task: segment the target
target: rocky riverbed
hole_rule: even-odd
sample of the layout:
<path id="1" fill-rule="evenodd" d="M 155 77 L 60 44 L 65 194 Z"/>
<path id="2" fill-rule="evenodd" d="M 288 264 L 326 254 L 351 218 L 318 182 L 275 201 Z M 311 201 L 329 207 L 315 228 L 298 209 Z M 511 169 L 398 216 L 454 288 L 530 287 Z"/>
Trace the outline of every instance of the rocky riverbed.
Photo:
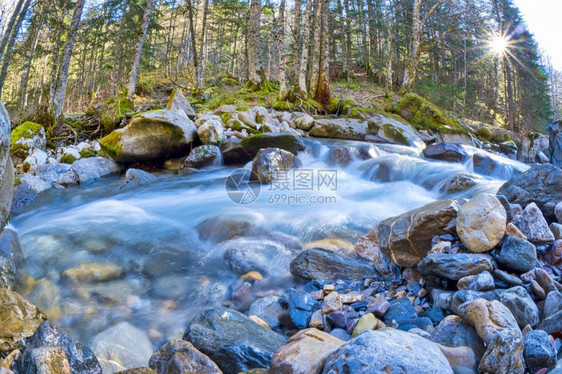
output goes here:
<path id="1" fill-rule="evenodd" d="M 12 219 L 0 236 L 0 372 L 33 373 L 260 373 L 527 373 L 562 373 L 562 223 L 562 171 L 559 166 L 559 131 L 552 125 L 550 137 L 529 135 L 511 143 L 502 135 L 488 142 L 483 130 L 451 124 L 450 129 L 425 130 L 409 124 L 406 111 L 399 117 L 320 119 L 301 113 L 274 112 L 258 107 L 243 111 L 224 106 L 212 113 L 195 113 L 177 90 L 168 108 L 137 115 L 129 125 L 101 139 L 47 151 L 44 129 L 28 122 L 12 132 L 10 159 L 8 114 L 1 115 L 2 135 L 0 207 L 5 224 L 11 204 Z M 261 181 L 259 194 L 252 183 L 255 202 L 232 201 L 227 197 L 229 175 L 239 168 L 248 171 L 244 183 L 253 178 Z M 317 179 L 310 190 L 295 189 L 307 174 Z M 17 172 L 15 184 L 12 179 L 12 159 Z M 338 185 L 328 184 L 334 171 Z M 312 137 L 339 139 L 319 141 Z"/>

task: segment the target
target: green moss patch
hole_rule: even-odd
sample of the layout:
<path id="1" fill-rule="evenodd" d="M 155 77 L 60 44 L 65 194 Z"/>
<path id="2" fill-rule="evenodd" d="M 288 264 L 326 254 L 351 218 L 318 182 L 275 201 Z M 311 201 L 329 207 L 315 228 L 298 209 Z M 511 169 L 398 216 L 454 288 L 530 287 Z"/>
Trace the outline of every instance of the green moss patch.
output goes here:
<path id="1" fill-rule="evenodd" d="M 419 129 L 427 129 L 433 131 L 437 131 L 440 127 L 445 126 L 449 128 L 461 128 L 458 122 L 431 103 L 423 98 L 413 93 L 408 93 L 399 100 L 395 105 L 390 108 L 390 111 L 399 115 L 414 125 Z"/>
<path id="2" fill-rule="evenodd" d="M 242 146 L 252 153 L 257 153 L 260 149 L 267 148 L 280 148 L 295 154 L 304 149 L 304 145 L 301 140 L 293 135 L 287 134 L 258 134 L 260 135 L 255 135 L 245 138 L 241 141 Z"/>
<path id="3" fill-rule="evenodd" d="M 61 158 L 61 163 L 69 164 L 73 164 L 77 159 L 73 155 L 69 154 L 64 154 Z"/>
<path id="4" fill-rule="evenodd" d="M 37 123 L 27 121 L 18 126 L 12 130 L 11 135 L 11 154 L 14 155 L 18 153 L 25 152 L 29 148 L 27 144 L 20 144 L 18 141 L 23 138 L 31 139 L 35 136 L 40 136 L 43 126 Z"/>
<path id="5" fill-rule="evenodd" d="M 105 137 L 100 140 L 100 145 L 103 151 L 110 157 L 115 159 L 121 154 L 122 146 L 121 141 L 122 133 L 114 131 Z"/>

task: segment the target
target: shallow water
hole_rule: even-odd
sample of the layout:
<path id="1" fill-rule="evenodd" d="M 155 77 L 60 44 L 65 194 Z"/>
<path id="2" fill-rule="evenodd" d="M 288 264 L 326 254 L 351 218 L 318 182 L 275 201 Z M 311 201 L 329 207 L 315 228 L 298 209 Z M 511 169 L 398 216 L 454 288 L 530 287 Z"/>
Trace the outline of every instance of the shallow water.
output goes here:
<path id="1" fill-rule="evenodd" d="M 190 318 L 205 306 L 221 304 L 228 297 L 229 287 L 239 276 L 228 267 L 223 257 L 224 246 L 201 240 L 195 227 L 205 219 L 218 216 L 244 217 L 259 227 L 257 238 L 243 239 L 248 246 L 261 242 L 276 250 L 285 247 L 267 234 L 278 232 L 295 237 L 302 243 L 327 238 L 339 238 L 353 243 L 381 220 L 445 197 L 469 197 L 478 192 L 495 192 L 514 170 L 525 170 L 526 166 L 499 156 L 492 156 L 506 164 L 496 178 L 486 177 L 481 183 L 464 192 L 450 195 L 443 191 L 446 184 L 455 175 L 473 171 L 469 161 L 466 165 L 425 160 L 419 156 L 419 151 L 404 147 L 340 141 L 307 141 L 308 150 L 298 155 L 303 164 L 298 175 L 289 172 L 287 184 L 276 183 L 262 187 L 257 200 L 247 205 L 237 204 L 230 200 L 225 190 L 225 180 L 236 168 L 214 167 L 183 175 L 160 173 L 155 183 L 122 193 L 115 192 L 121 181 L 119 177 L 110 177 L 89 185 L 48 191 L 23 213 L 13 218 L 11 224 L 20 236 L 25 256 L 24 272 L 39 283 L 30 295 L 30 282 L 21 281 L 19 289 L 62 327 L 86 344 L 99 332 L 119 321 L 125 320 L 148 332 L 155 347 L 167 339 L 180 338 Z M 117 279 L 97 283 L 76 285 L 61 275 L 66 269 L 94 261 L 109 262 L 123 267 L 125 273 Z M 293 284 L 286 265 L 294 254 L 288 249 L 272 261 L 261 288 L 281 291 Z M 345 167 L 336 167 L 329 160 L 330 150 L 343 145 L 373 157 L 366 160 L 357 160 Z M 386 167 L 383 180 L 379 177 L 382 164 Z M 467 147 L 469 153 L 484 152 Z"/>

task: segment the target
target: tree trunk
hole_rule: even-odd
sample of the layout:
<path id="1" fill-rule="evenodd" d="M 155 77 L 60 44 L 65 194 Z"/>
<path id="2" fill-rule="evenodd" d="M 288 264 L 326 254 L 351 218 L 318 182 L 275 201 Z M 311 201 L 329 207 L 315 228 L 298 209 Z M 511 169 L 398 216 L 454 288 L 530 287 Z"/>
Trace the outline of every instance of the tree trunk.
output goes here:
<path id="1" fill-rule="evenodd" d="M 25 3 L 24 3 L 15 26 L 12 30 L 8 44 L 2 60 L 2 67 L 0 73 L 0 97 L 1 97 L 4 84 L 7 73 L 8 68 L 15 43 L 17 36 L 22 25 L 30 5 L 31 0 L 25 0 Z"/>
<path id="2" fill-rule="evenodd" d="M 28 58 L 26 64 L 26 69 L 22 79 L 21 93 L 20 106 L 20 118 L 24 118 L 23 117 L 25 113 L 25 109 L 27 102 L 27 90 L 33 59 L 38 42 L 38 39 L 40 31 L 43 26 L 45 16 L 45 12 L 42 12 L 43 8 L 41 10 L 38 24 L 36 25 L 30 40 L 30 49 Z"/>
<path id="3" fill-rule="evenodd" d="M 3 57 L 4 51 L 12 33 L 12 30 L 17 19 L 18 19 L 24 0 L 19 0 L 17 3 L 5 29 L 0 45 L 0 62 Z"/>
<path id="4" fill-rule="evenodd" d="M 203 18 L 202 21 L 201 39 L 199 55 L 199 60 L 197 64 L 196 75 L 197 83 L 198 87 L 202 87 L 202 75 L 204 60 L 204 49 L 206 41 L 205 35 L 206 29 L 207 17 L 209 2 L 209 0 L 204 0 Z"/>
<path id="5" fill-rule="evenodd" d="M 321 0 L 315 0 L 313 12 L 314 12 L 314 34 L 313 39 L 312 58 L 310 66 L 309 91 L 310 97 L 316 97 L 316 91 L 318 87 L 319 74 L 320 62 L 320 50 L 321 28 L 321 23 L 322 9 Z"/>
<path id="6" fill-rule="evenodd" d="M 199 91 L 200 87 L 201 87 L 197 78 L 197 72 L 199 68 L 196 41 L 196 37 L 193 12 L 194 0 L 188 0 L 188 4 L 189 26 L 189 31 L 191 36 L 191 40 L 193 57 L 193 63 L 196 75 L 195 80 L 195 91 Z"/>
<path id="7" fill-rule="evenodd" d="M 142 51 L 146 37 L 147 31 L 150 21 L 155 4 L 156 0 L 148 0 L 146 5 L 142 23 L 138 33 L 138 39 L 137 43 L 135 47 L 135 52 L 132 66 L 129 75 L 128 83 L 127 88 L 127 98 L 133 103 L 136 87 L 136 86 Z"/>
<path id="8" fill-rule="evenodd" d="M 251 0 L 249 25 L 247 42 L 248 44 L 248 78 L 253 90 L 259 90 L 263 83 L 259 73 L 260 69 L 259 52 L 259 34 L 260 24 L 261 4 L 260 0 Z"/>
<path id="9" fill-rule="evenodd" d="M 350 13 L 349 0 L 344 0 L 345 16 L 345 39 L 344 62 L 343 73 L 346 80 L 349 80 L 351 76 L 352 65 L 351 58 L 351 20 Z"/>
<path id="10" fill-rule="evenodd" d="M 69 65 L 76 36 L 80 23 L 81 17 L 85 2 L 85 0 L 78 0 L 76 4 L 67 37 L 63 49 L 61 64 L 59 69 L 55 94 L 53 102 L 53 111 L 58 118 L 62 114 L 67 82 Z M 62 122 L 57 120 L 57 127 L 56 132 L 60 132 L 62 129 Z"/>
<path id="11" fill-rule="evenodd" d="M 329 71 L 329 46 L 328 13 L 329 7 L 328 9 L 329 0 L 321 0 L 322 7 L 321 26 L 321 41 L 320 46 L 321 56 L 319 74 L 318 87 L 316 91 L 315 99 L 325 107 L 330 103 Z"/>
<path id="12" fill-rule="evenodd" d="M 285 67 L 285 44 L 284 40 L 285 30 L 285 0 L 281 0 L 279 9 L 278 30 L 278 58 L 279 62 L 278 71 L 278 78 L 280 86 L 279 99 L 284 100 L 287 93 Z"/>
<path id="13" fill-rule="evenodd" d="M 66 15 L 68 8 L 68 4 L 65 0 L 61 16 L 59 20 L 59 23 L 57 32 L 56 37 L 53 43 L 53 50 L 54 50 L 52 62 L 51 80 L 49 100 L 49 108 L 53 108 L 56 88 L 57 82 L 57 75 L 59 63 L 60 52 L 60 48 L 62 40 L 62 36 L 64 29 L 64 19 Z"/>
<path id="14" fill-rule="evenodd" d="M 301 0 L 295 0 L 295 5 L 294 12 L 295 10 L 294 19 L 294 27 L 293 25 L 294 33 L 294 45 L 295 47 L 293 52 L 294 58 L 293 68 L 294 78 L 295 84 L 298 79 L 300 71 L 301 42 Z"/>
<path id="15" fill-rule="evenodd" d="M 386 47 L 387 51 L 386 70 L 386 79 L 385 86 L 386 94 L 389 95 L 393 90 L 393 72 L 392 63 L 393 25 L 393 17 L 390 11 L 393 5 L 392 0 L 389 0 L 388 8 L 385 10 L 386 16 L 386 24 L 387 32 Z"/>
<path id="16" fill-rule="evenodd" d="M 307 94 L 306 79 L 306 75 L 308 60 L 308 55 L 310 34 L 311 16 L 312 0 L 305 0 L 307 1 L 306 5 L 305 22 L 304 32 L 301 55 L 300 62 L 300 66 L 298 79 L 295 91 L 304 98 L 308 96 Z"/>
<path id="17" fill-rule="evenodd" d="M 120 66 L 119 62 L 121 57 L 121 48 L 123 35 L 125 27 L 125 19 L 127 12 L 128 4 L 127 0 L 123 0 L 121 11 L 121 20 L 119 25 L 119 29 L 116 40 L 114 44 L 113 53 L 113 60 L 111 78 L 112 95 L 115 96 L 117 93 L 117 85 L 120 81 Z"/>

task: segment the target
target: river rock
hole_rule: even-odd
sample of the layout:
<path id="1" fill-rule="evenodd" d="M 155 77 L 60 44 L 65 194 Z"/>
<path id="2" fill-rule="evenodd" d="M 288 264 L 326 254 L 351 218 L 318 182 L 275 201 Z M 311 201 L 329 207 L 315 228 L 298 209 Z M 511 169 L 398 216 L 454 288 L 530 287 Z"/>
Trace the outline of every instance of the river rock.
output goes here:
<path id="1" fill-rule="evenodd" d="M 465 346 L 457 347 L 450 347 L 446 346 L 436 343 L 436 344 L 443 354 L 444 354 L 452 368 L 457 367 L 463 367 L 472 368 L 476 367 L 476 360 L 475 355 L 471 348 Z"/>
<path id="2" fill-rule="evenodd" d="M 312 316 L 316 310 L 320 309 L 321 304 L 317 301 L 308 293 L 304 291 L 291 288 L 289 288 L 282 296 L 279 300 L 280 304 L 289 310 L 289 315 L 292 322 L 298 329 L 303 329 L 309 326 Z"/>
<path id="3" fill-rule="evenodd" d="M 495 289 L 494 277 L 487 271 L 483 271 L 476 275 L 472 275 L 461 278 L 457 283 L 457 289 L 466 289 L 478 291 L 487 291 Z"/>
<path id="4" fill-rule="evenodd" d="M 562 183 L 559 182 L 562 180 L 562 169 L 550 164 L 533 164 L 529 169 L 521 175 L 513 178 L 500 187 L 498 194 L 506 196 L 510 202 L 526 206 L 534 201 L 546 218 L 552 221 L 555 219 L 554 208 L 559 201 L 562 201 Z"/>
<path id="5" fill-rule="evenodd" d="M 500 331 L 495 334 L 490 341 L 486 351 L 479 365 L 479 372 L 484 373 L 509 374 L 523 374 L 525 371 L 525 364 L 523 356 L 523 339 L 520 331 L 514 330 L 508 328 Z"/>
<path id="6" fill-rule="evenodd" d="M 250 271 L 254 270 L 266 275 L 279 274 L 283 274 L 289 271 L 289 263 L 292 253 L 279 243 L 267 240 L 244 238 L 236 238 L 219 244 L 216 248 L 217 254 L 222 252 L 225 260 L 231 270 L 240 275 L 244 274 Z"/>
<path id="7" fill-rule="evenodd" d="M 549 225 L 549 228 L 552 233 L 553 233 L 555 240 L 559 240 L 562 239 L 562 224 L 554 223 L 554 222 Z"/>
<path id="8" fill-rule="evenodd" d="M 189 341 L 199 350 L 210 357 L 221 369 L 225 374 L 236 373 L 254 368 L 267 368 L 274 354 L 285 343 L 286 338 L 256 323 L 244 315 L 236 311 L 222 307 L 210 308 L 197 314 L 188 326 L 183 338 Z"/>
<path id="9" fill-rule="evenodd" d="M 549 144 L 550 162 L 557 167 L 562 168 L 562 127 L 560 122 L 556 122 L 549 125 Z"/>
<path id="10" fill-rule="evenodd" d="M 35 172 L 35 175 L 52 185 L 68 186 L 77 184 L 79 180 L 77 174 L 73 169 L 72 165 L 60 163 L 50 163 L 37 168 Z"/>
<path id="11" fill-rule="evenodd" d="M 438 143 L 430 144 L 424 149 L 423 153 L 426 158 L 434 159 L 443 161 L 458 162 L 462 162 L 470 157 L 462 145 L 458 144 Z"/>
<path id="12" fill-rule="evenodd" d="M 494 176 L 502 179 L 506 179 L 513 175 L 518 175 L 521 173 L 519 169 L 515 168 L 509 164 L 500 162 L 499 160 L 488 155 L 484 154 L 475 153 L 472 157 L 474 171 L 479 174 L 489 176 Z"/>
<path id="13" fill-rule="evenodd" d="M 33 335 L 38 327 L 47 317 L 35 306 L 18 294 L 5 288 L 0 288 L 0 321 L 3 321 L 0 325 L 0 352 L 8 353 L 17 348 L 22 339 L 28 338 Z"/>
<path id="14" fill-rule="evenodd" d="M 241 140 L 233 137 L 232 137 L 221 145 L 221 151 L 225 165 L 236 164 L 244 164 L 252 160 L 255 155 L 251 153 L 242 145 Z"/>
<path id="15" fill-rule="evenodd" d="M 169 98 L 166 108 L 181 115 L 188 117 L 192 120 L 195 120 L 196 114 L 194 110 L 189 103 L 179 88 L 173 90 Z"/>
<path id="16" fill-rule="evenodd" d="M 200 239 L 207 241 L 220 242 L 240 236 L 254 236 L 260 232 L 259 227 L 250 221 L 241 217 L 229 216 L 216 216 L 204 220 L 196 226 Z"/>
<path id="17" fill-rule="evenodd" d="M 480 193 L 460 207 L 457 217 L 456 230 L 463 244 L 472 252 L 480 253 L 488 251 L 495 247 L 503 237 L 505 233 L 507 218 L 506 211 L 500 202 L 494 195 L 485 193 Z"/>
<path id="18" fill-rule="evenodd" d="M 539 324 L 537 328 L 546 332 L 549 334 L 558 333 L 562 333 L 562 310 L 553 314 L 548 317 L 543 319 Z"/>
<path id="19" fill-rule="evenodd" d="M 16 127 L 11 132 L 11 142 L 10 139 L 10 118 L 3 104 L 0 110 L 0 127 L 4 127 L 0 136 L 2 149 L 5 150 L 0 158 L 0 162 L 5 163 L 7 158 L 8 151 L 9 149 L 11 155 L 18 159 L 23 160 L 32 153 L 34 149 L 46 150 L 46 142 L 45 129 L 39 124 L 27 121 Z"/>
<path id="20" fill-rule="evenodd" d="M 540 322 L 539 309 L 525 288 L 521 287 L 514 287 L 502 292 L 499 296 L 499 301 L 507 307 L 512 313 L 518 325 L 521 329 L 528 325 L 534 327 Z"/>
<path id="21" fill-rule="evenodd" d="M 114 374 L 158 374 L 157 372 L 150 368 L 146 367 L 140 367 L 142 368 L 127 369 L 129 370 L 120 371 Z"/>
<path id="22" fill-rule="evenodd" d="M 537 373 L 541 368 L 553 369 L 557 364 L 556 350 L 551 342 L 547 333 L 541 330 L 533 330 L 524 335 L 524 356 L 527 367 L 531 373 Z"/>
<path id="23" fill-rule="evenodd" d="M 317 248 L 302 251 L 290 264 L 290 270 L 293 275 L 298 278 L 312 280 L 317 279 L 328 280 L 336 280 L 340 279 L 353 280 L 361 280 L 367 277 L 374 277 L 376 274 L 372 267 L 349 257 L 345 257 L 328 250 Z"/>
<path id="24" fill-rule="evenodd" d="M 111 373 L 122 370 L 139 367 L 146 366 L 152 354 L 152 346 L 147 334 L 127 322 L 121 322 L 97 334 L 92 341 L 92 348 L 100 362 L 104 373 L 109 372 Z"/>
<path id="25" fill-rule="evenodd" d="M 459 315 L 467 322 L 474 326 L 479 336 L 486 344 L 490 344 L 495 336 L 501 331 L 507 329 L 512 329 L 521 334 L 517 323 L 510 310 L 500 302 L 496 300 L 490 301 L 480 298 L 467 302 L 458 307 Z"/>
<path id="26" fill-rule="evenodd" d="M 0 233 L 7 222 L 9 218 L 13 196 L 14 184 L 14 171 L 12 161 L 8 156 L 4 164 L 3 172 L 0 175 Z M 0 121 L 0 127 L 2 122 Z M 1 145 L 1 138 L 0 143 Z"/>
<path id="27" fill-rule="evenodd" d="M 19 173 L 33 173 L 38 167 L 46 164 L 48 159 L 48 154 L 44 151 L 40 149 L 33 149 L 30 153 L 21 164 L 17 165 L 16 170 Z"/>
<path id="28" fill-rule="evenodd" d="M 367 122 L 361 120 L 350 118 L 337 118 L 335 119 L 321 119 L 315 120 L 314 125 L 308 134 L 314 137 L 353 140 L 364 140 L 367 133 Z"/>
<path id="29" fill-rule="evenodd" d="M 377 141 L 387 143 L 403 145 L 423 149 L 425 144 L 418 134 L 410 125 L 403 123 L 391 118 L 386 117 L 382 115 L 376 115 L 368 119 L 367 124 L 367 133 L 370 134 L 369 139 Z"/>
<path id="30" fill-rule="evenodd" d="M 148 185 L 153 183 L 157 181 L 157 178 L 153 175 L 145 171 L 138 169 L 133 168 L 129 168 L 126 173 L 122 183 L 118 188 L 119 191 L 127 191 L 143 185 Z"/>
<path id="31" fill-rule="evenodd" d="M 248 153 L 255 155 L 262 149 L 271 148 L 277 148 L 291 153 L 297 155 L 299 151 L 304 151 L 306 147 L 300 138 L 290 134 L 282 133 L 263 133 L 261 134 L 257 134 L 246 138 L 241 141 L 242 146 L 246 149 Z"/>
<path id="32" fill-rule="evenodd" d="M 446 358 L 435 344 L 419 336 L 398 330 L 390 329 L 382 329 L 384 330 L 368 331 L 345 343 L 333 353 L 328 358 L 323 371 L 324 374 L 347 373 L 359 374 L 364 373 L 395 372 L 406 373 L 453 373 L 451 368 Z"/>
<path id="33" fill-rule="evenodd" d="M 249 316 L 256 316 L 267 323 L 268 326 L 273 329 L 279 327 L 280 323 L 280 318 L 284 311 L 282 307 L 279 302 L 279 297 L 275 296 L 267 296 L 256 300 L 250 305 L 248 313 Z"/>
<path id="34" fill-rule="evenodd" d="M 561 223 L 562 225 L 562 200 L 555 205 L 555 209 L 554 211 L 556 219 L 560 225 Z"/>
<path id="35" fill-rule="evenodd" d="M 202 145 L 194 148 L 186 159 L 182 162 L 182 169 L 196 168 L 196 169 L 210 166 L 221 165 L 222 163 L 222 156 L 220 150 L 220 148 L 214 145 Z"/>
<path id="36" fill-rule="evenodd" d="M 378 226 L 378 238 L 380 249 L 385 256 L 401 267 L 414 267 L 425 258 L 425 256 L 430 249 L 433 236 L 438 235 L 453 234 L 455 229 L 455 221 L 459 205 L 456 201 L 450 200 L 441 200 L 426 205 L 422 207 L 405 213 L 399 216 L 386 219 L 381 222 Z"/>
<path id="37" fill-rule="evenodd" d="M 270 183 L 278 177 L 280 171 L 286 171 L 290 169 L 300 167 L 302 163 L 294 154 L 284 150 L 276 148 L 268 148 L 264 149 L 261 149 L 253 160 L 252 171 L 250 178 L 251 181 L 259 181 L 262 183 Z"/>
<path id="38" fill-rule="evenodd" d="M 431 253 L 426 256 L 423 261 L 418 264 L 418 269 L 422 275 L 432 275 L 453 280 L 457 280 L 470 275 L 476 275 L 484 271 L 493 272 L 493 267 L 491 257 L 487 255 L 479 254 L 467 254 L 463 253 L 449 254 Z"/>
<path id="39" fill-rule="evenodd" d="M 16 281 L 17 270 L 23 260 L 23 254 L 18 235 L 15 231 L 6 228 L 0 235 L 0 288 L 12 289 Z"/>
<path id="40" fill-rule="evenodd" d="M 475 355 L 478 361 L 486 351 L 482 340 L 478 335 L 474 327 L 463 321 L 463 319 L 456 315 L 449 315 L 442 320 L 432 333 L 431 340 L 432 341 L 448 347 L 461 347 L 465 346 L 471 348 Z"/>
<path id="41" fill-rule="evenodd" d="M 49 348 L 57 348 L 61 359 L 66 361 L 69 366 L 69 372 L 85 374 L 102 374 L 102 369 L 97 359 L 91 350 L 61 330 L 49 321 L 44 321 L 37 329 L 37 330 L 29 340 L 16 363 L 16 369 L 21 373 L 33 373 L 34 359 L 38 350 Z M 44 373 L 58 373 L 58 371 Z"/>
<path id="42" fill-rule="evenodd" d="M 76 284 L 82 283 L 103 282 L 119 278 L 123 273 L 124 269 L 120 266 L 109 262 L 93 262 L 82 264 L 76 267 L 67 269 L 63 272 L 63 276 L 67 278 Z"/>
<path id="43" fill-rule="evenodd" d="M 446 184 L 445 188 L 448 193 L 452 193 L 461 192 L 466 190 L 482 182 L 483 178 L 475 174 L 469 173 L 461 173 L 456 175 Z"/>
<path id="44" fill-rule="evenodd" d="M 62 374 L 71 374 L 71 369 L 69 363 L 62 349 L 58 347 L 49 346 L 47 347 L 36 348 L 31 351 L 29 360 L 30 364 L 26 372 L 24 373 L 35 374 L 49 374 L 53 373 Z"/>
<path id="45" fill-rule="evenodd" d="M 385 313 L 383 321 L 388 325 L 392 323 L 393 324 L 398 324 L 400 325 L 407 321 L 409 321 L 417 318 L 417 313 L 410 300 L 406 298 L 397 299 L 390 302 L 390 306 L 386 313 Z"/>
<path id="46" fill-rule="evenodd" d="M 517 159 L 522 162 L 532 164 L 540 161 L 539 154 L 549 154 L 549 136 L 535 132 L 527 132 L 522 136 L 520 146 L 517 153 Z"/>
<path id="47" fill-rule="evenodd" d="M 543 310 L 544 314 L 544 318 L 547 318 L 553 315 L 562 310 L 562 293 L 558 291 L 550 291 L 547 296 L 545 301 Z"/>
<path id="48" fill-rule="evenodd" d="M 329 159 L 333 164 L 344 167 L 349 165 L 353 160 L 353 153 L 354 149 L 350 147 L 340 147 L 333 149 L 330 153 Z"/>
<path id="49" fill-rule="evenodd" d="M 126 163 L 167 159 L 187 154 L 197 131 L 193 122 L 188 118 L 170 110 L 162 109 L 135 115 L 131 121 L 126 127 L 116 130 L 100 140 L 101 147 L 115 162 Z"/>
<path id="50" fill-rule="evenodd" d="M 100 177 L 115 173 L 121 170 L 121 167 L 113 161 L 107 158 L 101 157 L 89 157 L 91 158 L 86 158 L 75 161 L 72 165 L 72 169 L 77 175 L 79 183 L 82 184 L 92 182 L 99 179 Z"/>
<path id="51" fill-rule="evenodd" d="M 301 113 L 298 117 L 293 120 L 294 127 L 301 130 L 305 131 L 309 131 L 312 127 L 314 124 L 314 118 L 311 116 L 305 113 Z"/>
<path id="52" fill-rule="evenodd" d="M 537 258 L 537 254 L 536 247 L 531 243 L 526 240 L 512 236 L 508 236 L 504 241 L 498 256 L 498 261 L 501 266 L 507 269 L 521 274 L 534 269 Z"/>
<path id="53" fill-rule="evenodd" d="M 541 211 L 535 203 L 531 203 L 523 209 L 523 213 L 514 219 L 513 224 L 519 228 L 529 241 L 538 244 L 542 244 L 552 242 L 555 240 L 553 233 L 551 232 L 545 219 Z"/>
<path id="54" fill-rule="evenodd" d="M 344 343 L 344 341 L 316 329 L 310 328 L 300 331 L 291 337 L 275 354 L 272 359 L 269 371 L 273 373 L 314 374 L 320 374 L 328 357 L 339 347 Z"/>
<path id="55" fill-rule="evenodd" d="M 218 120 L 214 119 L 209 119 L 202 125 L 198 128 L 197 133 L 200 140 L 202 144 L 207 145 L 212 145 L 219 146 L 223 143 L 225 139 L 224 130 L 222 123 Z"/>
<path id="56" fill-rule="evenodd" d="M 161 374 L 174 373 L 190 373 L 213 374 L 222 374 L 222 372 L 216 364 L 208 357 L 195 348 L 191 343 L 183 340 L 174 340 L 167 343 L 154 353 L 150 359 L 149 364 L 150 368 Z"/>
<path id="57" fill-rule="evenodd" d="M 358 240 L 352 252 L 352 256 L 360 260 L 368 261 L 381 276 L 388 279 L 396 278 L 399 273 L 399 268 L 391 261 L 386 258 L 379 248 L 378 241 L 377 228 L 376 226 Z"/>
<path id="58" fill-rule="evenodd" d="M 16 213 L 34 201 L 40 193 L 44 192 L 52 187 L 52 183 L 47 182 L 35 175 L 24 174 L 20 176 L 20 183 L 14 187 L 11 208 L 11 213 Z"/>

